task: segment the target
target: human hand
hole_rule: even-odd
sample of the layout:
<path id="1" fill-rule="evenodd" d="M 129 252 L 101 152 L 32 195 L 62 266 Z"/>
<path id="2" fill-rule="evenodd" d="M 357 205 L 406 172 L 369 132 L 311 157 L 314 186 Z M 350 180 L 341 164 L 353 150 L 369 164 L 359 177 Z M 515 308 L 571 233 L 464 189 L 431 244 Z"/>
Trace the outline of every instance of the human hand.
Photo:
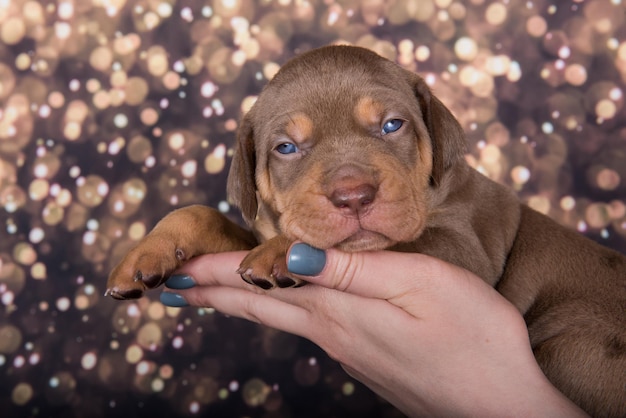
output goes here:
<path id="1" fill-rule="evenodd" d="M 190 261 L 165 286 L 173 287 L 162 294 L 162 301 L 169 305 L 209 306 L 229 315 L 240 317 L 304 337 L 317 344 L 342 365 L 347 372 L 410 416 L 586 416 L 549 383 L 539 368 L 532 354 L 524 321 L 516 308 L 482 280 L 465 270 L 425 255 L 388 252 L 362 253 L 344 253 L 334 250 L 321 252 L 299 243 L 291 248 L 288 260 L 289 269 L 311 283 L 301 288 L 265 291 L 244 282 L 235 272 L 246 252 L 206 255 Z M 180 289 L 192 285 L 192 289 Z"/>

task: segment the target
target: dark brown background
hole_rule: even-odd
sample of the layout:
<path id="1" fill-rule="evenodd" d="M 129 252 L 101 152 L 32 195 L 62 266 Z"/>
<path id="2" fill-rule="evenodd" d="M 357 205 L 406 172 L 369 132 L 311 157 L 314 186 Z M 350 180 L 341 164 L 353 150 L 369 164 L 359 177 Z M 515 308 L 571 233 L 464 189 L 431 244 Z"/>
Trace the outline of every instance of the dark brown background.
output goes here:
<path id="1" fill-rule="evenodd" d="M 332 42 L 347 42 L 369 47 L 428 78 L 438 96 L 451 108 L 469 134 L 468 160 L 485 174 L 516 189 L 523 201 L 618 251 L 626 252 L 626 125 L 623 96 L 626 73 L 626 42 L 625 7 L 618 1 L 528 1 L 376 0 L 356 1 L 250 0 L 178 1 L 152 0 L 26 1 L 0 1 L 0 411 L 6 417 L 103 417 L 206 416 L 295 417 L 398 416 L 395 410 L 352 379 L 312 343 L 203 309 L 165 309 L 157 300 L 158 291 L 137 302 L 120 303 L 103 297 L 106 276 L 113 263 L 163 215 L 178 206 L 199 202 L 218 207 L 238 220 L 225 201 L 225 179 L 238 119 L 280 64 L 297 53 Z"/>

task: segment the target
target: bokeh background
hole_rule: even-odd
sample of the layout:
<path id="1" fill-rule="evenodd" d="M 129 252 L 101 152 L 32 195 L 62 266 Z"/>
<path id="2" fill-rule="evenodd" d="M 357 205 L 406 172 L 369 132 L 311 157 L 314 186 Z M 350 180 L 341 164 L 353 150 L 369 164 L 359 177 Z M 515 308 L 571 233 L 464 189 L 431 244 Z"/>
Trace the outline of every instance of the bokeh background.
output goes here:
<path id="1" fill-rule="evenodd" d="M 217 207 L 237 221 L 239 214 L 225 202 L 225 180 L 239 118 L 280 65 L 296 54 L 328 43 L 345 42 L 367 47 L 423 75 L 468 131 L 468 162 L 491 178 L 515 188 L 522 200 L 566 225 L 622 252 L 626 252 L 626 119 L 624 115 L 624 82 L 626 78 L 626 8 L 620 0 L 260 0 L 0 0 L 0 415 L 7 417 L 350 417 L 396 417 L 400 413 L 349 377 L 315 345 L 301 339 L 208 310 L 163 308 L 155 291 L 139 301 L 119 302 L 103 297 L 106 277 L 113 264 L 167 212 L 187 204 L 202 203 Z"/>

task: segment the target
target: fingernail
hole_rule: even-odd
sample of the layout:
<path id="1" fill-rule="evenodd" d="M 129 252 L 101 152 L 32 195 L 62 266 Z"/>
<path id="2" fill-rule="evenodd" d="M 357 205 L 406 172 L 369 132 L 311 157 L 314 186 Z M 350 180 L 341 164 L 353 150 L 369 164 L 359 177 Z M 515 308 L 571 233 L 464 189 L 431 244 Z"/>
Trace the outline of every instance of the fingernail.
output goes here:
<path id="1" fill-rule="evenodd" d="M 292 273 L 307 276 L 314 276 L 320 274 L 324 268 L 326 263 L 326 255 L 325 251 L 315 248 L 303 243 L 297 243 L 292 246 L 287 259 L 287 269 Z"/>
<path id="2" fill-rule="evenodd" d="M 167 306 L 172 307 L 183 307 L 190 306 L 184 298 L 184 297 L 178 294 L 169 292 L 161 292 L 160 299 L 161 303 Z"/>
<path id="3" fill-rule="evenodd" d="M 185 275 L 173 275 L 164 283 L 167 288 L 180 290 L 185 289 L 193 288 L 196 284 L 192 277 Z"/>

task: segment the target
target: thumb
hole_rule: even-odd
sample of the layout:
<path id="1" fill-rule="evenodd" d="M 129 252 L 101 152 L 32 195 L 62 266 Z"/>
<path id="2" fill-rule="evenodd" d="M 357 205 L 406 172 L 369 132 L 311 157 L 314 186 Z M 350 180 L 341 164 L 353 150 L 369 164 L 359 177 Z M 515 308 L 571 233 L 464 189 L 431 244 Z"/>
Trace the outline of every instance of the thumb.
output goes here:
<path id="1" fill-rule="evenodd" d="M 349 253 L 334 249 L 330 249 L 325 251 L 314 248 L 306 244 L 298 242 L 292 245 L 287 254 L 287 265 L 289 272 L 311 283 L 365 297 L 383 299 L 390 299 L 409 292 L 413 292 L 430 284 L 432 280 L 442 276 L 446 267 L 453 267 L 444 262 L 422 254 L 412 253 L 401 253 L 388 251 L 366 252 L 355 252 Z"/>

